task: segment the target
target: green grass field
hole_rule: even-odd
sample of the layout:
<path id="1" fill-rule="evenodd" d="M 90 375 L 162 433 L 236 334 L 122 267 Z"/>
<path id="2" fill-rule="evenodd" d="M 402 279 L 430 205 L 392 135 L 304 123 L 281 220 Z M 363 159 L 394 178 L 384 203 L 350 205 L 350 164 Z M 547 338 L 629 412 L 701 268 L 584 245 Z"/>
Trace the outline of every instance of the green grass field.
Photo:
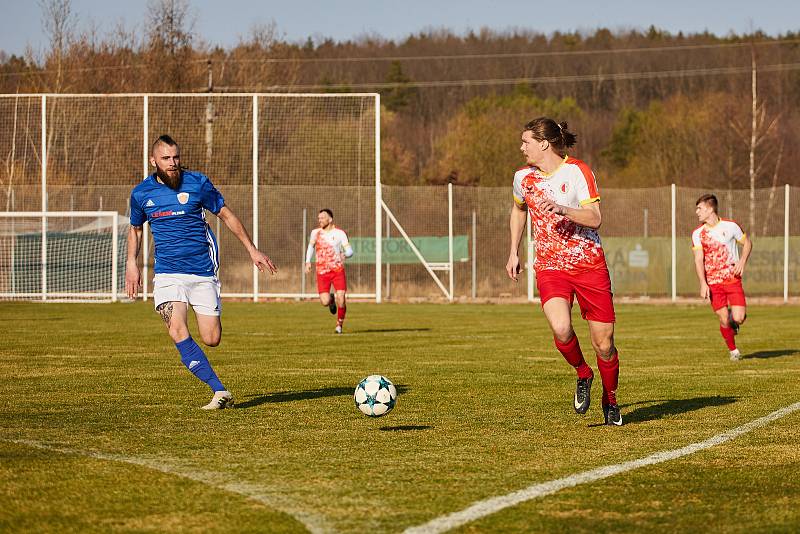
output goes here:
<path id="1" fill-rule="evenodd" d="M 221 379 L 237 398 L 238 408 L 210 413 L 197 408 L 210 400 L 210 391 L 186 371 L 151 304 L 52 304 L 6 303 L 0 305 L 2 396 L 0 403 L 0 531 L 398 532 L 487 499 L 539 483 L 702 441 L 800 401 L 800 310 L 796 307 L 753 307 L 738 339 L 745 360 L 731 363 L 709 307 L 618 305 L 617 343 L 621 357 L 620 400 L 625 427 L 602 427 L 599 374 L 594 386 L 592 407 L 584 417 L 573 413 L 574 373 L 555 350 L 541 311 L 535 305 L 446 305 L 350 304 L 345 336 L 334 336 L 332 315 L 317 304 L 225 303 L 223 343 L 207 352 Z M 701 452 L 571 488 L 493 513 L 456 530 L 468 532 L 615 531 L 797 532 L 800 528 L 800 448 L 797 443 L 800 410 L 746 434 Z M 391 378 L 401 391 L 396 409 L 384 418 L 368 419 L 353 407 L 352 392 L 359 379 L 375 372 Z M 591 352 L 583 322 L 576 325 L 585 352 Z"/>

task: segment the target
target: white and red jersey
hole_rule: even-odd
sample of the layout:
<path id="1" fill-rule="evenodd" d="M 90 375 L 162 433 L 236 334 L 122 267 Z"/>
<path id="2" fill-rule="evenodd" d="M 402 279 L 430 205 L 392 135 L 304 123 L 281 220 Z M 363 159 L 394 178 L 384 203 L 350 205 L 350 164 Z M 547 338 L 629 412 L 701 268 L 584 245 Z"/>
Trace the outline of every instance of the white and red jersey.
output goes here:
<path id="1" fill-rule="evenodd" d="M 553 173 L 548 174 L 535 167 L 523 167 L 514 174 L 513 191 L 514 199 L 519 207 L 527 205 L 531 219 L 533 237 L 536 246 L 535 271 L 558 270 L 574 274 L 606 267 L 605 258 L 598 230 L 580 225 L 561 215 L 542 212 L 536 206 L 536 201 L 547 198 L 560 205 L 575 208 L 600 200 L 593 172 L 583 161 L 567 156 L 562 163 Z"/>
<path id="2" fill-rule="evenodd" d="M 330 272 L 335 272 L 344 269 L 344 252 L 349 244 L 347 234 L 342 230 L 335 227 L 328 231 L 319 228 L 312 230 L 310 238 L 310 244 L 314 246 L 316 255 L 316 270 L 318 274 L 324 274 Z"/>
<path id="3" fill-rule="evenodd" d="M 716 225 L 712 226 L 704 224 L 693 231 L 692 236 L 692 242 L 693 250 L 702 249 L 706 281 L 710 285 L 731 282 L 736 278 L 733 271 L 735 265 L 739 260 L 739 253 L 736 244 L 744 241 L 745 235 L 740 226 L 732 220 L 720 219 Z"/>

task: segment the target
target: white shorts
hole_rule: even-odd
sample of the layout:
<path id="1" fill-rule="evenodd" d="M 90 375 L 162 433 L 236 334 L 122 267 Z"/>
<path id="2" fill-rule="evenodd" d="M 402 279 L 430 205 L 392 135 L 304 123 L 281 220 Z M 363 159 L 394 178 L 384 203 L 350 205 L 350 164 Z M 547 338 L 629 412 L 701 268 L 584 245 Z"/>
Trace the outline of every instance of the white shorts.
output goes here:
<path id="1" fill-rule="evenodd" d="M 156 308 L 166 302 L 184 302 L 191 305 L 196 314 L 212 316 L 221 316 L 221 305 L 220 294 L 221 284 L 215 276 L 203 276 L 187 274 L 161 274 L 154 275 L 154 287 L 153 292 L 154 304 Z"/>

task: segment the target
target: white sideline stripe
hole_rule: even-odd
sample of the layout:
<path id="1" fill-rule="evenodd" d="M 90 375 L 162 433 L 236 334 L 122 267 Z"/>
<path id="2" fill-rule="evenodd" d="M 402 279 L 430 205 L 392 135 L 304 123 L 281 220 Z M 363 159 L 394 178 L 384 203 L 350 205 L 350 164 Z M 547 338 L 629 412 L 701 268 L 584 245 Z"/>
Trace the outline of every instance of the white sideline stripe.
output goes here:
<path id="1" fill-rule="evenodd" d="M 677 449 L 658 452 L 644 458 L 607 466 L 534 485 L 508 494 L 479 501 L 460 511 L 445 515 L 418 526 L 405 529 L 404 534 L 426 534 L 441 533 L 447 531 L 524 502 L 555 493 L 563 489 L 599 480 L 642 467 L 680 458 L 726 442 L 783 417 L 800 409 L 800 401 L 760 418 L 702 441 Z"/>
<path id="2" fill-rule="evenodd" d="M 321 517 L 299 510 L 296 504 L 289 498 L 282 496 L 278 490 L 248 483 L 231 480 L 230 476 L 224 473 L 209 471 L 200 471 L 184 468 L 174 465 L 162 459 L 124 456 L 120 455 L 56 447 L 50 446 L 33 440 L 12 440 L 2 439 L 4 441 L 27 446 L 43 450 L 135 465 L 198 482 L 214 488 L 237 494 L 275 509 L 292 517 L 304 525 L 308 531 L 314 534 L 322 534 L 334 532 L 332 528 L 325 526 Z"/>

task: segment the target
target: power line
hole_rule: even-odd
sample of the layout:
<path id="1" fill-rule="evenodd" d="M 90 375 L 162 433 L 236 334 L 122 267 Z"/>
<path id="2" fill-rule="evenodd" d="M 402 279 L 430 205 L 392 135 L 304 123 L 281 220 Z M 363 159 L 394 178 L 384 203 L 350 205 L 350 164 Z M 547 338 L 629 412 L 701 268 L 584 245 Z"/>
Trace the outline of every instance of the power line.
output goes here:
<path id="1" fill-rule="evenodd" d="M 498 53 L 454 55 L 433 55 L 370 57 L 314 58 L 225 58 L 220 61 L 225 64 L 240 63 L 280 64 L 327 63 L 355 63 L 407 61 L 445 61 L 495 59 L 516 59 L 546 57 L 590 56 L 681 51 L 744 48 L 752 45 L 758 47 L 791 44 L 800 44 L 800 38 L 771 41 L 705 44 L 612 49 L 532 52 Z M 145 63 L 136 65 L 118 65 L 62 69 L 62 72 L 89 72 L 137 69 L 146 68 Z M 29 70 L 23 71 L 0 73 L 0 77 L 19 76 L 27 74 L 44 74 L 57 72 L 53 69 Z M 207 63 L 211 58 L 189 60 L 185 63 L 194 64 Z"/>
<path id="2" fill-rule="evenodd" d="M 699 50 L 723 48 L 742 48 L 752 46 L 763 46 L 800 43 L 800 39 L 789 39 L 789 40 L 731 43 L 668 46 L 612 49 L 533 52 L 500 53 L 449 55 L 403 56 L 371 57 L 317 58 L 252 58 L 226 59 L 225 62 L 244 63 L 318 63 L 341 62 L 376 62 L 450 60 L 464 60 L 489 59 L 583 56 L 614 54 L 649 53 L 654 52 Z"/>
<path id="3" fill-rule="evenodd" d="M 461 80 L 440 80 L 399 82 L 381 82 L 322 84 L 278 85 L 267 86 L 269 90 L 282 91 L 348 89 L 381 89 L 410 88 L 453 87 L 531 84 L 547 84 L 577 82 L 591 82 L 618 81 L 717 75 L 750 73 L 752 68 L 747 65 L 737 67 L 721 67 L 634 72 L 550 76 Z M 758 72 L 780 72 L 800 70 L 800 63 L 780 63 L 782 64 L 763 65 L 757 67 Z M 226 86 L 214 88 L 219 92 L 248 91 L 253 87 L 243 86 Z M 88 71 L 94 69 L 82 68 L 75 71 Z M 128 66 L 127 68 L 144 67 L 143 66 Z M 7 76 L 11 73 L 2 73 L 0 76 Z M 116 67 L 105 67 L 110 71 Z M 200 92 L 208 92 L 206 87 Z"/>
<path id="4" fill-rule="evenodd" d="M 60 70 L 63 73 L 70 72 L 72 73 L 110 71 L 120 70 L 141 69 L 147 67 L 146 63 L 136 65 L 115 65 L 105 66 L 87 67 L 69 68 Z M 30 69 L 25 71 L 9 72 L 0 72 L 0 77 L 5 77 L 29 75 L 36 75 L 53 73 L 58 71 L 54 69 L 44 69 L 38 70 Z"/>
<path id="5" fill-rule="evenodd" d="M 600 74 L 545 76 L 538 77 L 462 80 L 444 80 L 401 83 L 363 83 L 343 84 L 273 85 L 266 88 L 271 91 L 297 91 L 343 89 L 384 89 L 407 88 L 456 87 L 526 84 L 547 84 L 581 82 L 597 82 L 671 78 L 697 76 L 713 76 L 729 74 L 743 74 L 752 72 L 749 65 L 739 67 L 731 67 L 684 69 L 660 71 L 628 72 Z M 758 66 L 758 72 L 779 72 L 800 70 L 800 62 Z M 216 88 L 224 92 L 233 91 L 248 91 L 253 88 L 237 86 Z"/>

